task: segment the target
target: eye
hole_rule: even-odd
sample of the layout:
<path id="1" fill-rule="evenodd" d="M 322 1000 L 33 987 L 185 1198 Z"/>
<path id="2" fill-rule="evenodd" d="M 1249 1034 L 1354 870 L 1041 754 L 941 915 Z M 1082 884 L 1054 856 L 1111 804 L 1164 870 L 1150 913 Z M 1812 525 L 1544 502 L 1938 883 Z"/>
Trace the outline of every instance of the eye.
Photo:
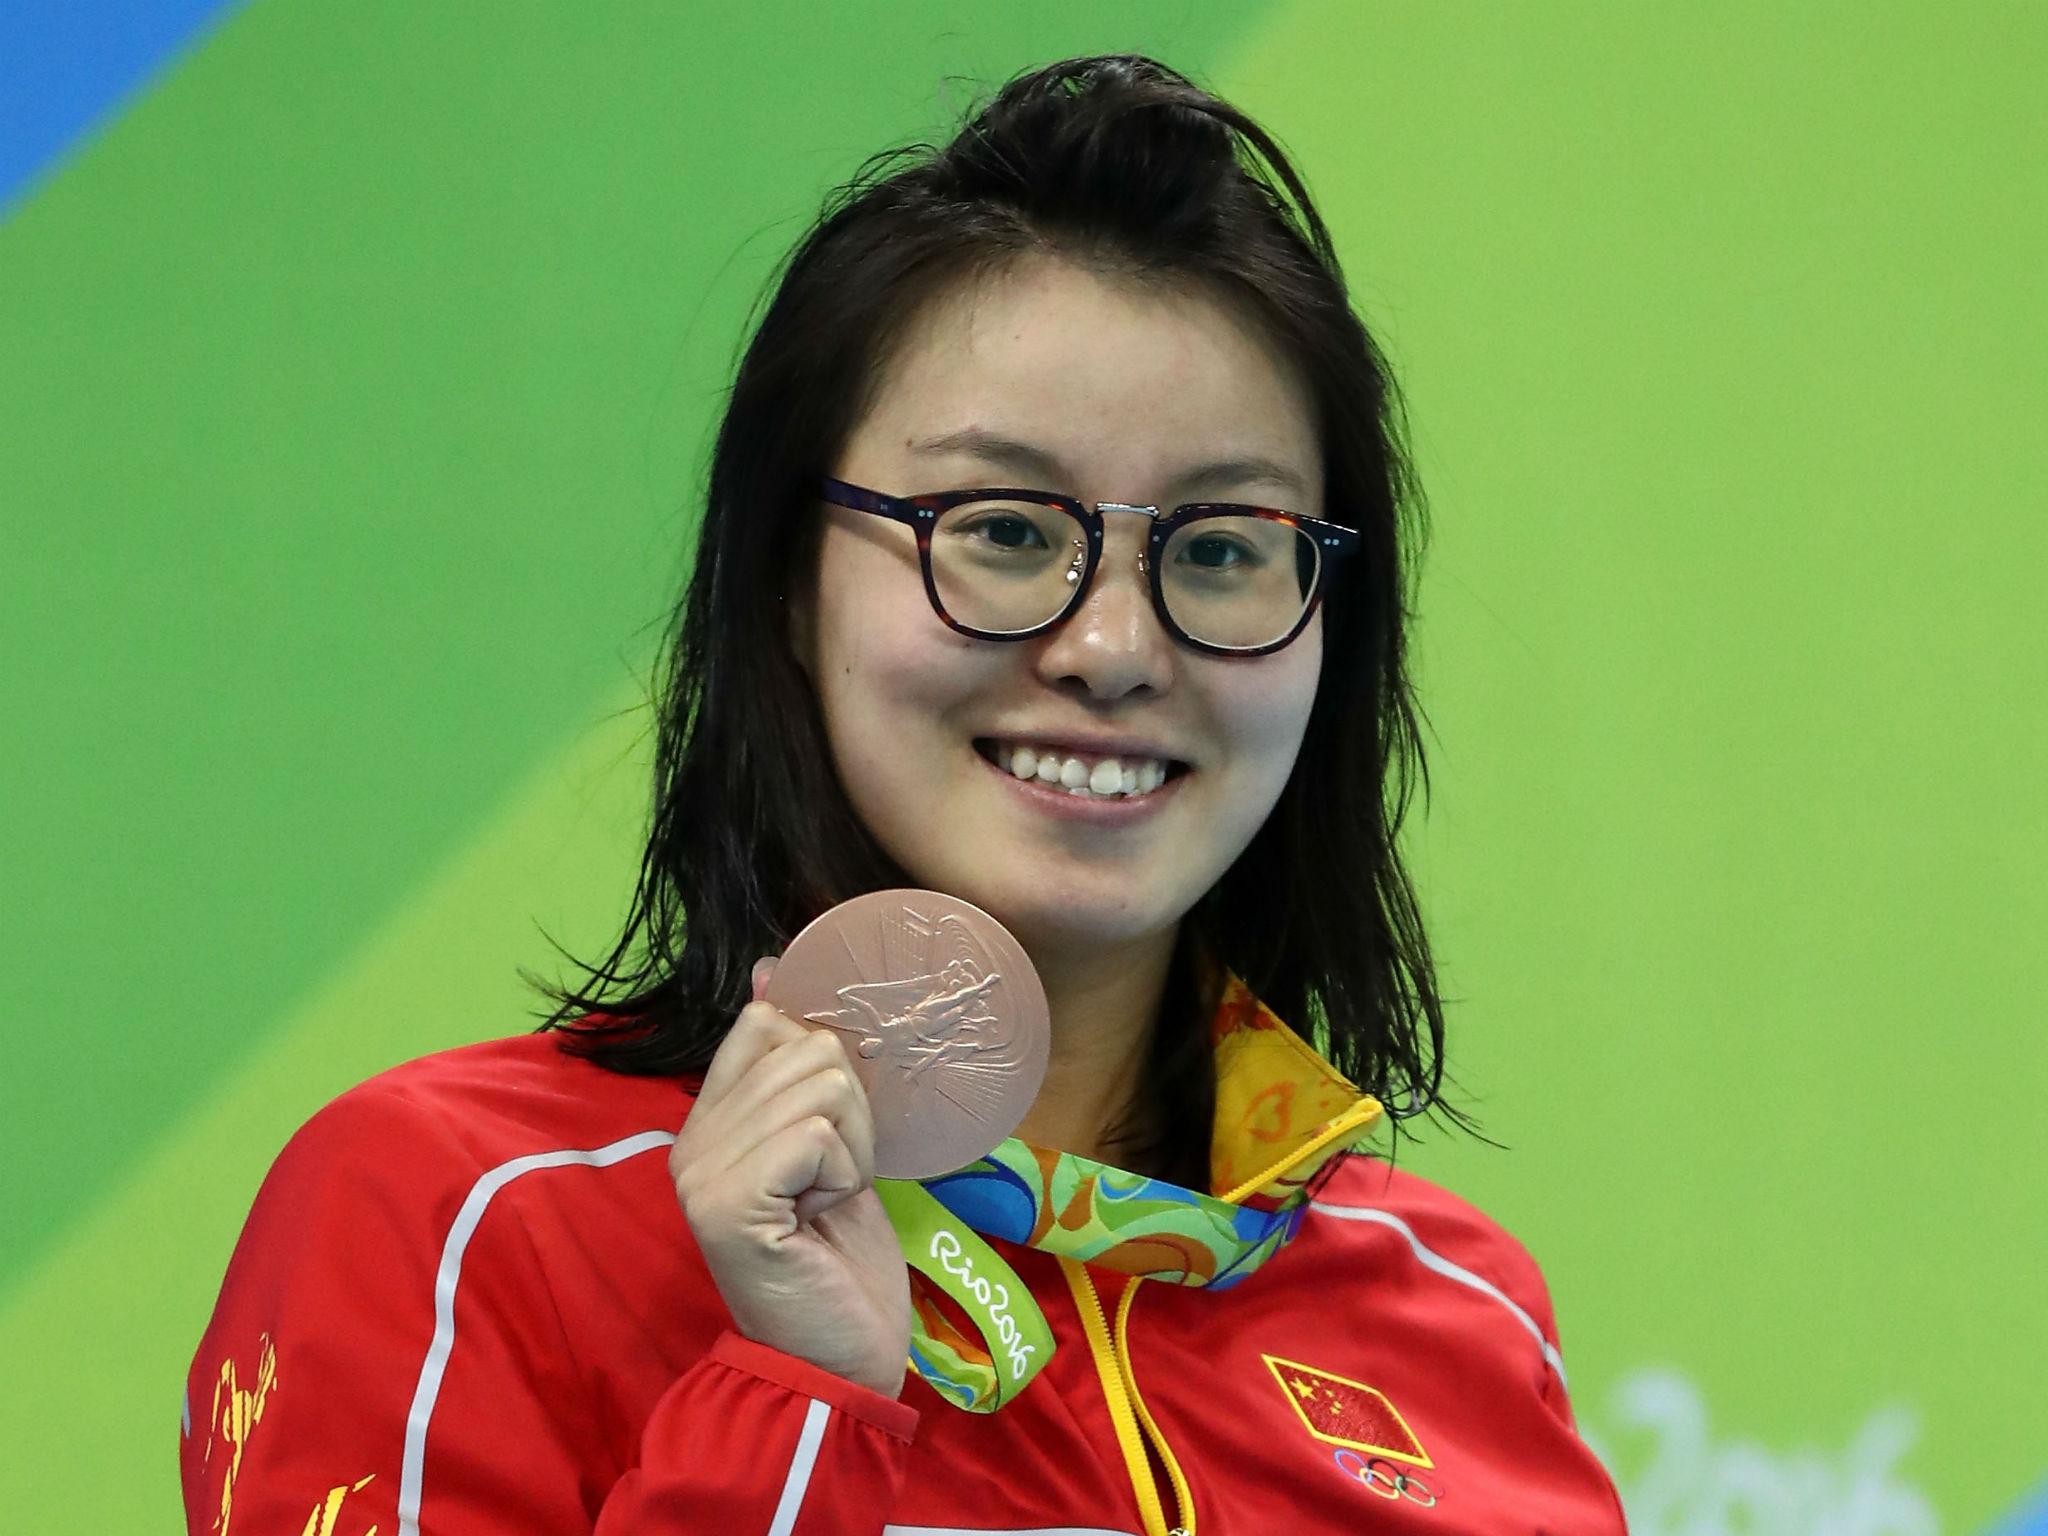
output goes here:
<path id="1" fill-rule="evenodd" d="M 1211 531 L 1198 534 L 1185 542 L 1180 553 L 1182 562 L 1204 570 L 1224 571 L 1259 562 L 1259 552 L 1243 539 L 1224 533 Z"/>
<path id="2" fill-rule="evenodd" d="M 1041 550 L 1050 548 L 1040 529 L 1029 519 L 1013 513 L 991 512 L 974 519 L 962 531 L 985 540 L 996 548 L 1020 550 L 1032 549 Z"/>

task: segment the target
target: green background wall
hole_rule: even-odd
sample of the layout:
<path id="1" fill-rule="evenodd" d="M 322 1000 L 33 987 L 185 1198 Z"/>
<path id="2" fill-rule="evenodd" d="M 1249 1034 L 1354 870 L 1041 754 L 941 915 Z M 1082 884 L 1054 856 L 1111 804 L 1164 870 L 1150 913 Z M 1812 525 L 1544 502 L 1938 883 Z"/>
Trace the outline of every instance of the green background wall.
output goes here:
<path id="1" fill-rule="evenodd" d="M 1582 1425 L 1615 1470 L 1639 1533 L 2048 1531 L 2044 977 L 2048 364 L 2048 9 L 2020 4 L 1419 7 L 1393 4 L 355 5 L 259 0 L 216 14 L 0 204 L 0 937 L 11 982 L 0 1113 L 0 1526 L 133 1531 L 172 1524 L 180 1383 L 254 1187 L 289 1131 L 343 1086 L 400 1059 L 529 1025 L 516 969 L 604 939 L 629 889 L 647 767 L 642 681 L 687 552 L 702 457 L 750 300 L 829 186 L 883 145 L 943 132 L 978 89 L 1064 53 L 1151 50 L 1258 114 L 1299 157 L 1407 390 L 1435 524 L 1419 638 L 1437 795 L 1413 842 L 1453 1008 L 1452 1069 L 1501 1151 L 1436 1133 L 1414 1158 L 1523 1236 L 1549 1274 Z M 19 52 L 0 81 L 44 79 Z"/>

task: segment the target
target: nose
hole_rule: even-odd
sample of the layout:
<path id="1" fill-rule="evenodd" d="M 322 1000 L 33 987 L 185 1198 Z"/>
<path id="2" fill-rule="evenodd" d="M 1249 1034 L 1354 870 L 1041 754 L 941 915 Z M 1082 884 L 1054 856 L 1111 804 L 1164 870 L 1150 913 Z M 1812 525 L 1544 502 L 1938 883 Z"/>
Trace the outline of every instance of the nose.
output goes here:
<path id="1" fill-rule="evenodd" d="M 1038 672 L 1049 684 L 1081 691 L 1099 701 L 1116 701 L 1140 692 L 1162 693 L 1172 685 L 1177 649 L 1155 613 L 1143 561 L 1149 522 L 1135 517 L 1105 518 L 1104 549 L 1088 591 L 1077 610 L 1045 638 L 1038 656 Z"/>

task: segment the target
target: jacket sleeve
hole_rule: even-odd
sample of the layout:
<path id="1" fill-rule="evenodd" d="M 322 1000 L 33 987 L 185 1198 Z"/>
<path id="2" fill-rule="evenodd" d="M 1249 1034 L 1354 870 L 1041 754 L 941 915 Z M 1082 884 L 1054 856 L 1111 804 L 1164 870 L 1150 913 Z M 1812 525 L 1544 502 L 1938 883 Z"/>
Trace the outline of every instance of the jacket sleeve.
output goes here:
<path id="1" fill-rule="evenodd" d="M 901 1486 L 916 1410 L 729 1331 L 673 1381 L 638 1431 L 637 1457 L 621 1458 L 586 1381 L 585 1363 L 569 1358 L 553 1297 L 523 1229 L 500 1247 L 531 1262 L 478 1264 L 454 1283 L 494 1178 L 429 1113 L 373 1081 L 325 1107 L 285 1146 L 255 1200 L 188 1378 L 179 1463 L 188 1533 L 287 1532 L 310 1536 L 563 1536 L 563 1532 L 615 1536 L 754 1529 L 796 1536 L 879 1536 Z"/>
<path id="2" fill-rule="evenodd" d="M 1580 1435 L 1565 1380 L 1559 1335 L 1547 1282 L 1534 1258 L 1520 1242 L 1501 1231 L 1493 1265 L 1501 1276 L 1502 1292 L 1529 1318 L 1538 1332 L 1542 1358 L 1536 1369 L 1537 1393 L 1545 1407 L 1567 1434 L 1556 1449 L 1549 1465 L 1534 1465 L 1540 1458 L 1525 1458 L 1524 1464 L 1533 1478 L 1581 1487 L 1590 1506 L 1581 1518 L 1602 1520 L 1599 1529 L 1626 1535 L 1627 1522 L 1612 1475 Z"/>
<path id="3" fill-rule="evenodd" d="M 1498 1229 L 1488 1269 L 1498 1275 L 1502 1292 L 1536 1328 L 1541 1357 L 1530 1362 L 1540 1398 L 1565 1427 L 1576 1431 L 1575 1417 L 1564 1379 L 1560 1340 L 1547 1283 L 1536 1260 L 1518 1240 Z"/>

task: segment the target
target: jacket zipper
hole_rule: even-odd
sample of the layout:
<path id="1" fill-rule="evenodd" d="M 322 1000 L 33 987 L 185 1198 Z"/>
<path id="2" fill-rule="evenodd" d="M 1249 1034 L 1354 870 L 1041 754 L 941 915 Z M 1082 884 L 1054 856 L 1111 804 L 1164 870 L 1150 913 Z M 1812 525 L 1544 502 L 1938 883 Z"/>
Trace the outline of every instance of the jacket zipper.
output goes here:
<path id="1" fill-rule="evenodd" d="M 1127 1322 L 1132 1300 L 1143 1280 L 1132 1276 L 1123 1291 L 1113 1335 L 1108 1316 L 1084 1264 L 1064 1258 L 1058 1262 L 1076 1299 L 1077 1307 L 1148 1536 L 1195 1536 L 1195 1516 L 1185 1479 L 1158 1426 L 1139 1395 L 1128 1357 Z M 1169 1528 L 1164 1502 L 1147 1453 L 1148 1441 L 1172 1481 L 1174 1524 Z"/>
<path id="2" fill-rule="evenodd" d="M 1128 1319 L 1142 1280 L 1133 1276 L 1123 1290 L 1117 1313 L 1114 1339 L 1115 1353 L 1121 1365 L 1125 1383 L 1138 1417 L 1171 1481 L 1179 1522 L 1168 1536 L 1195 1536 L 1196 1519 L 1191 1494 L 1182 1471 L 1161 1429 L 1150 1413 L 1137 1386 L 1134 1361 L 1128 1338 Z"/>
<path id="3" fill-rule="evenodd" d="M 1142 1279 L 1132 1275 L 1121 1294 L 1114 1331 L 1084 1263 L 1061 1257 L 1059 1263 L 1074 1298 L 1148 1536 L 1195 1536 L 1196 1518 L 1188 1485 L 1175 1457 L 1137 1390 L 1128 1343 L 1128 1316 Z M 1353 1135 L 1379 1117 L 1383 1110 L 1376 1100 L 1365 1098 L 1326 1125 L 1312 1141 L 1292 1151 L 1220 1198 L 1233 1205 L 1343 1137 Z M 1170 1529 L 1147 1449 L 1148 1442 L 1172 1482 L 1175 1523 Z"/>

